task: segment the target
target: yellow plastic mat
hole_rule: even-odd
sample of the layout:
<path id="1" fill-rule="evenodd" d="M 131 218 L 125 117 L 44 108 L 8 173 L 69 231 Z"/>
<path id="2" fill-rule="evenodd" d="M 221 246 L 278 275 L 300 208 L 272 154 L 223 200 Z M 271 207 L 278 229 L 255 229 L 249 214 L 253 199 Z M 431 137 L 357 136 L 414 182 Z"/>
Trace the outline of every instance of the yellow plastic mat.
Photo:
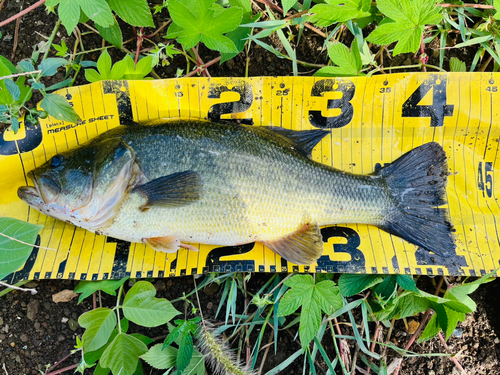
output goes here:
<path id="1" fill-rule="evenodd" d="M 135 278 L 176 276 L 208 272 L 254 271 L 263 272 L 322 272 L 389 273 L 441 275 L 482 275 L 498 268 L 500 259 L 500 238 L 497 227 L 500 222 L 499 183 L 500 112 L 499 73 L 464 73 L 432 74 L 423 73 L 385 75 L 369 78 L 270 77 L 247 78 L 197 78 L 150 81 L 107 81 L 60 90 L 82 119 L 77 125 L 46 118 L 38 126 L 24 127 L 17 133 L 5 132 L 0 142 L 0 216 L 9 216 L 45 226 L 38 240 L 40 246 L 56 250 L 35 247 L 24 267 L 6 278 L 8 282 L 30 279 L 60 278 L 98 280 L 130 276 Z M 325 240 L 324 253 L 317 263 L 307 267 L 290 264 L 259 243 L 235 247 L 196 245 L 201 250 L 196 253 L 182 249 L 176 254 L 159 253 L 143 244 L 130 243 L 97 235 L 45 216 L 30 208 L 16 196 L 18 187 L 29 183 L 26 173 L 59 152 L 75 147 L 113 127 L 164 118 L 183 118 L 221 120 L 236 120 L 256 126 L 271 125 L 299 130 L 319 128 L 330 129 L 331 133 L 314 149 L 313 158 L 322 163 L 354 173 L 367 174 L 420 145 L 432 141 L 440 143 L 447 153 L 450 170 L 447 193 L 451 218 L 456 230 L 456 255 L 448 258 L 439 257 L 373 227 L 362 225 L 338 225 L 321 229 Z"/>

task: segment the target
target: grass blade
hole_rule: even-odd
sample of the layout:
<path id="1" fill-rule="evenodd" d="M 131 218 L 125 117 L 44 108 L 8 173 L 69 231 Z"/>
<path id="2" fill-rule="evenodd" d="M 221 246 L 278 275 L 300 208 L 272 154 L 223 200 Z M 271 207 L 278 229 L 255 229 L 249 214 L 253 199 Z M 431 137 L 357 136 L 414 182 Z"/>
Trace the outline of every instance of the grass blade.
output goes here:
<path id="1" fill-rule="evenodd" d="M 267 372 L 265 375 L 274 375 L 279 373 L 285 369 L 299 357 L 302 353 L 302 349 L 299 349 L 294 353 L 286 360 L 281 363 L 277 366 Z"/>

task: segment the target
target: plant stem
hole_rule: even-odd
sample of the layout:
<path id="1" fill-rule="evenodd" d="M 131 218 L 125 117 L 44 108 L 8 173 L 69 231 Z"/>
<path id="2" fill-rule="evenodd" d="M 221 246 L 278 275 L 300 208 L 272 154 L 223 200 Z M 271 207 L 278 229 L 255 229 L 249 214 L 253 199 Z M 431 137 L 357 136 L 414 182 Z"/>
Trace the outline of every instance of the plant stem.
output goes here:
<path id="1" fill-rule="evenodd" d="M 0 22 L 0 27 L 2 27 L 15 20 L 30 12 L 32 10 L 40 6 L 46 2 L 46 0 L 39 0 L 38 2 L 34 4 L 22 11 L 16 14 L 8 19 L 4 21 Z"/>
<path id="2" fill-rule="evenodd" d="M 195 69 L 189 73 L 184 76 L 186 79 L 186 77 L 190 77 L 200 72 L 206 71 L 205 70 L 205 69 L 221 60 L 221 56 L 218 57 L 212 60 L 205 64 L 199 66 Z"/>
<path id="3" fill-rule="evenodd" d="M 462 367 L 458 361 L 454 356 L 451 356 L 450 358 L 454 363 L 456 367 L 460 370 L 462 374 L 467 375 L 469 374 L 462 368 Z M 438 336 L 439 338 L 446 351 L 450 354 L 452 354 L 451 351 L 446 343 L 446 341 L 442 335 L 440 331 L 438 334 Z"/>
<path id="4" fill-rule="evenodd" d="M 73 369 L 78 367 L 78 364 L 74 364 L 74 365 L 69 366 L 65 368 L 58 370 L 54 372 L 47 373 L 44 375 L 54 375 L 61 374 L 65 372 Z"/>
<path id="5" fill-rule="evenodd" d="M 495 9 L 495 7 L 490 5 L 476 4 L 467 4 L 467 3 L 462 5 L 456 4 L 447 4 L 449 3 L 443 4 L 439 4 L 439 3 L 435 5 L 438 6 L 440 6 L 444 8 L 469 8 L 488 9 Z"/>
<path id="6" fill-rule="evenodd" d="M 42 61 L 43 61 L 47 58 L 51 47 L 57 32 L 62 22 L 61 20 L 58 20 L 47 42 L 47 46 L 48 46 L 43 56 Z"/>
<path id="7" fill-rule="evenodd" d="M 120 287 L 117 298 L 116 308 L 115 306 L 117 317 L 118 329 L 120 335 L 122 332 L 121 328 L 120 315 L 119 313 L 121 296 L 123 289 L 123 283 Z"/>
<path id="8" fill-rule="evenodd" d="M 0 281 L 0 285 L 10 289 L 12 289 L 25 292 L 31 292 L 32 295 L 37 294 L 37 291 L 34 289 L 25 288 L 21 288 L 17 286 L 13 285 Z"/>

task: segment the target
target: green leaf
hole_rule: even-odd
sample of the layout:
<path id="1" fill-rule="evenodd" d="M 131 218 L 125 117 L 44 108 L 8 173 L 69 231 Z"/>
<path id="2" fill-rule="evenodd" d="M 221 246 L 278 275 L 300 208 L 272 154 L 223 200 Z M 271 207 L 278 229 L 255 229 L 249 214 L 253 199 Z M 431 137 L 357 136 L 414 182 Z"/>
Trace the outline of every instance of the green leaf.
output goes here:
<path id="1" fill-rule="evenodd" d="M 141 356 L 142 359 L 151 366 L 157 369 L 168 369 L 174 367 L 176 364 L 177 355 L 178 351 L 176 348 L 170 346 L 163 349 L 163 344 L 157 344 L 150 348 L 149 351 Z"/>
<path id="2" fill-rule="evenodd" d="M 236 56 L 243 50 L 245 45 L 247 41 L 246 38 L 250 35 L 251 31 L 248 27 L 239 27 L 234 30 L 229 32 L 225 36 L 228 38 L 234 43 L 237 50 L 236 52 L 228 53 L 221 53 L 221 64 L 228 60 L 229 60 Z M 254 17 L 251 13 L 249 14 L 244 13 L 242 21 L 243 24 L 256 21 L 260 18 L 260 14 L 256 14 Z"/>
<path id="3" fill-rule="evenodd" d="M 15 74 L 18 73 L 15 66 L 6 58 L 0 55 L 0 63 L 4 63 L 2 64 L 9 69 L 11 74 Z"/>
<path id="4" fill-rule="evenodd" d="M 357 39 L 354 39 L 350 50 L 343 44 L 338 42 L 328 43 L 327 47 L 329 58 L 339 67 L 326 67 L 319 70 L 315 75 L 326 75 L 330 76 L 334 75 L 347 76 L 365 75 L 360 72 L 362 68 L 362 61 L 358 46 Z"/>
<path id="5" fill-rule="evenodd" d="M 0 104 L 6 105 L 15 103 L 15 101 L 11 94 L 9 93 L 5 84 L 5 80 L 4 79 L 0 79 Z M 11 75 L 10 69 L 0 61 L 0 77 L 3 77 Z"/>
<path id="6" fill-rule="evenodd" d="M 128 279 L 128 277 L 118 280 L 113 280 L 91 281 L 80 281 L 74 289 L 75 293 L 82 293 L 79 297 L 78 303 L 82 302 L 86 298 L 93 294 L 95 292 L 100 290 L 104 292 L 113 296 L 117 295 L 116 294 L 116 290 Z"/>
<path id="7" fill-rule="evenodd" d="M 206 373 L 205 364 L 205 356 L 201 354 L 198 350 L 195 349 L 192 355 L 191 361 L 190 362 L 188 366 L 182 371 L 182 375 L 203 375 Z"/>
<path id="8" fill-rule="evenodd" d="M 68 122 L 76 123 L 81 118 L 69 104 L 67 100 L 61 95 L 57 94 L 46 94 L 45 98 L 44 98 L 40 104 L 41 108 L 45 110 L 48 114 L 58 120 L 62 120 Z"/>
<path id="9" fill-rule="evenodd" d="M 97 308 L 97 309 L 84 313 L 79 317 L 78 322 L 86 330 L 83 335 L 84 348 L 88 351 L 93 351 L 98 349 L 107 343 L 116 325 L 117 321 L 116 315 L 113 310 L 106 308 Z"/>
<path id="10" fill-rule="evenodd" d="M 119 333 L 106 349 L 103 354 L 100 361 L 101 366 L 104 367 L 110 368 L 113 374 L 128 375 L 133 375 L 137 367 L 140 356 L 147 352 L 147 346 L 142 342 L 133 336 L 123 333 Z"/>
<path id="11" fill-rule="evenodd" d="M 44 60 L 38 65 L 38 69 L 42 71 L 41 73 L 42 77 L 51 76 L 57 73 L 57 69 L 62 66 L 68 64 L 68 61 L 62 58 L 48 58 Z"/>
<path id="12" fill-rule="evenodd" d="M 349 297 L 361 292 L 383 281 L 383 278 L 378 275 L 369 275 L 347 274 L 342 274 L 338 282 L 341 294 L 346 297 Z"/>
<path id="13" fill-rule="evenodd" d="M 426 341 L 433 338 L 434 337 L 439 333 L 441 329 L 439 326 L 436 313 L 431 318 L 429 322 L 428 322 L 419 339 L 418 340 L 419 343 Z"/>
<path id="14" fill-rule="evenodd" d="M 91 83 L 103 80 L 102 76 L 95 70 L 93 69 L 86 69 L 85 72 L 85 79 Z"/>
<path id="15" fill-rule="evenodd" d="M 289 9 L 293 7 L 297 1 L 298 0 L 282 0 L 283 13 L 285 17 L 286 15 L 289 10 Z"/>
<path id="16" fill-rule="evenodd" d="M 131 57 L 127 55 L 126 59 L 130 62 L 128 63 L 127 68 L 123 77 L 124 79 L 133 80 L 143 79 L 147 75 L 152 71 L 152 60 L 153 60 L 152 56 L 147 56 L 139 60 L 136 66 L 133 65 L 133 61 Z"/>
<path id="17" fill-rule="evenodd" d="M 31 253 L 38 234 L 44 226 L 36 225 L 12 218 L 0 217 L 0 235 L 0 250 L 0 280 L 11 273 L 19 269 L 25 262 Z"/>
<path id="18" fill-rule="evenodd" d="M 97 67 L 99 72 L 103 78 L 104 79 L 109 79 L 110 77 L 109 73 L 111 72 L 112 62 L 111 58 L 106 48 L 101 54 L 97 62 Z"/>
<path id="19" fill-rule="evenodd" d="M 128 292 L 124 300 L 122 309 L 126 318 L 137 324 L 146 327 L 155 327 L 166 323 L 179 313 L 172 305 L 169 301 L 163 298 L 155 298 L 156 290 L 152 284 L 145 281 L 139 281 Z"/>
<path id="20" fill-rule="evenodd" d="M 187 49 L 193 48 L 197 43 L 201 41 L 210 49 L 219 51 L 225 53 L 232 53 L 237 52 L 237 48 L 231 40 L 223 35 L 237 28 L 241 21 L 243 12 L 241 8 L 233 7 L 225 9 L 218 5 L 214 4 L 215 0 L 202 0 L 190 3 L 187 5 L 182 0 L 169 0 L 168 7 L 173 23 L 169 28 L 167 35 L 168 38 L 175 38 Z"/>
<path id="21" fill-rule="evenodd" d="M 66 54 L 68 50 L 68 48 L 64 40 L 61 40 L 61 45 L 53 44 L 52 45 L 56 51 L 57 51 L 56 56 L 59 56 L 64 57 Z"/>
<path id="22" fill-rule="evenodd" d="M 78 3 L 80 7 L 87 17 L 88 17 L 96 23 L 104 27 L 108 27 L 112 26 L 114 22 L 114 18 L 109 5 L 105 0 L 71 0 Z"/>
<path id="23" fill-rule="evenodd" d="M 251 5 L 250 0 L 229 0 L 229 4 L 233 7 L 238 7 L 242 8 L 243 12 L 247 14 L 252 14 L 252 9 Z"/>
<path id="24" fill-rule="evenodd" d="M 6 79 L 3 81 L 6 87 L 6 88 L 14 100 L 14 101 L 18 101 L 20 97 L 21 93 L 21 91 L 20 89 L 12 79 Z"/>
<path id="25" fill-rule="evenodd" d="M 193 340 L 191 333 L 185 330 L 182 335 L 179 347 L 177 359 L 176 363 L 178 372 L 178 374 L 184 370 L 189 364 L 192 358 L 193 350 L 194 349 Z"/>
<path id="26" fill-rule="evenodd" d="M 311 9 L 311 13 L 315 15 L 311 17 L 310 21 L 321 27 L 326 27 L 338 22 L 346 22 L 350 20 L 371 16 L 370 10 L 371 6 L 371 0 L 326 0 L 326 4 L 317 4 Z"/>
<path id="27" fill-rule="evenodd" d="M 455 57 L 451 57 L 449 62 L 450 64 L 450 71 L 453 72 L 466 72 L 466 63 L 462 61 Z"/>
<path id="28" fill-rule="evenodd" d="M 416 284 L 412 277 L 408 275 L 396 275 L 396 282 L 399 286 L 405 290 L 413 292 L 417 294 L 421 293 L 420 292 L 416 286 Z"/>
<path id="29" fill-rule="evenodd" d="M 59 17 L 67 31 L 68 35 L 71 35 L 78 23 L 80 18 L 80 6 L 77 1 L 73 0 L 62 0 L 59 5 L 58 12 Z"/>
<path id="30" fill-rule="evenodd" d="M 97 30 L 98 30 L 101 37 L 121 50 L 123 41 L 122 38 L 122 33 L 120 28 L 118 24 L 115 20 L 112 26 L 108 27 L 103 27 L 97 24 L 96 25 Z"/>
<path id="31" fill-rule="evenodd" d="M 109 0 L 109 5 L 124 21 L 133 26 L 144 27 L 154 27 L 154 24 L 147 0 Z"/>
<path id="32" fill-rule="evenodd" d="M 296 311 L 300 307 L 302 307 L 300 318 L 299 333 L 302 347 L 305 348 L 311 342 L 318 332 L 321 321 L 322 310 L 326 313 L 330 314 L 339 309 L 343 306 L 342 299 L 339 294 L 339 289 L 335 286 L 334 281 L 326 280 L 320 282 L 315 285 L 311 275 L 295 275 L 283 283 L 291 288 L 280 299 L 278 310 L 278 317 L 289 315 Z"/>
<path id="33" fill-rule="evenodd" d="M 436 0 L 406 0 L 402 1 L 392 0 L 378 0 L 377 5 L 378 9 L 388 17 L 382 21 L 380 25 L 366 38 L 366 40 L 380 45 L 387 45 L 393 42 L 398 42 L 393 52 L 394 57 L 401 53 L 410 52 L 414 53 L 418 50 L 424 30 L 426 25 L 434 25 L 440 22 L 442 18 L 442 8 L 436 6 Z"/>

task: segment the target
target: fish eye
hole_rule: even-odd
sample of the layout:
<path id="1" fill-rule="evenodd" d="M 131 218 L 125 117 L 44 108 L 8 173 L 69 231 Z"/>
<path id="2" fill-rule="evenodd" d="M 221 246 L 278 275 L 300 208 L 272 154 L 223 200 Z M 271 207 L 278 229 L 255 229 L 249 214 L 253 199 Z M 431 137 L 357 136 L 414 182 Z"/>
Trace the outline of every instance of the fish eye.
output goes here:
<path id="1" fill-rule="evenodd" d="M 64 158 L 60 155 L 55 155 L 51 160 L 51 166 L 53 167 L 57 167 L 62 163 L 63 159 Z"/>

